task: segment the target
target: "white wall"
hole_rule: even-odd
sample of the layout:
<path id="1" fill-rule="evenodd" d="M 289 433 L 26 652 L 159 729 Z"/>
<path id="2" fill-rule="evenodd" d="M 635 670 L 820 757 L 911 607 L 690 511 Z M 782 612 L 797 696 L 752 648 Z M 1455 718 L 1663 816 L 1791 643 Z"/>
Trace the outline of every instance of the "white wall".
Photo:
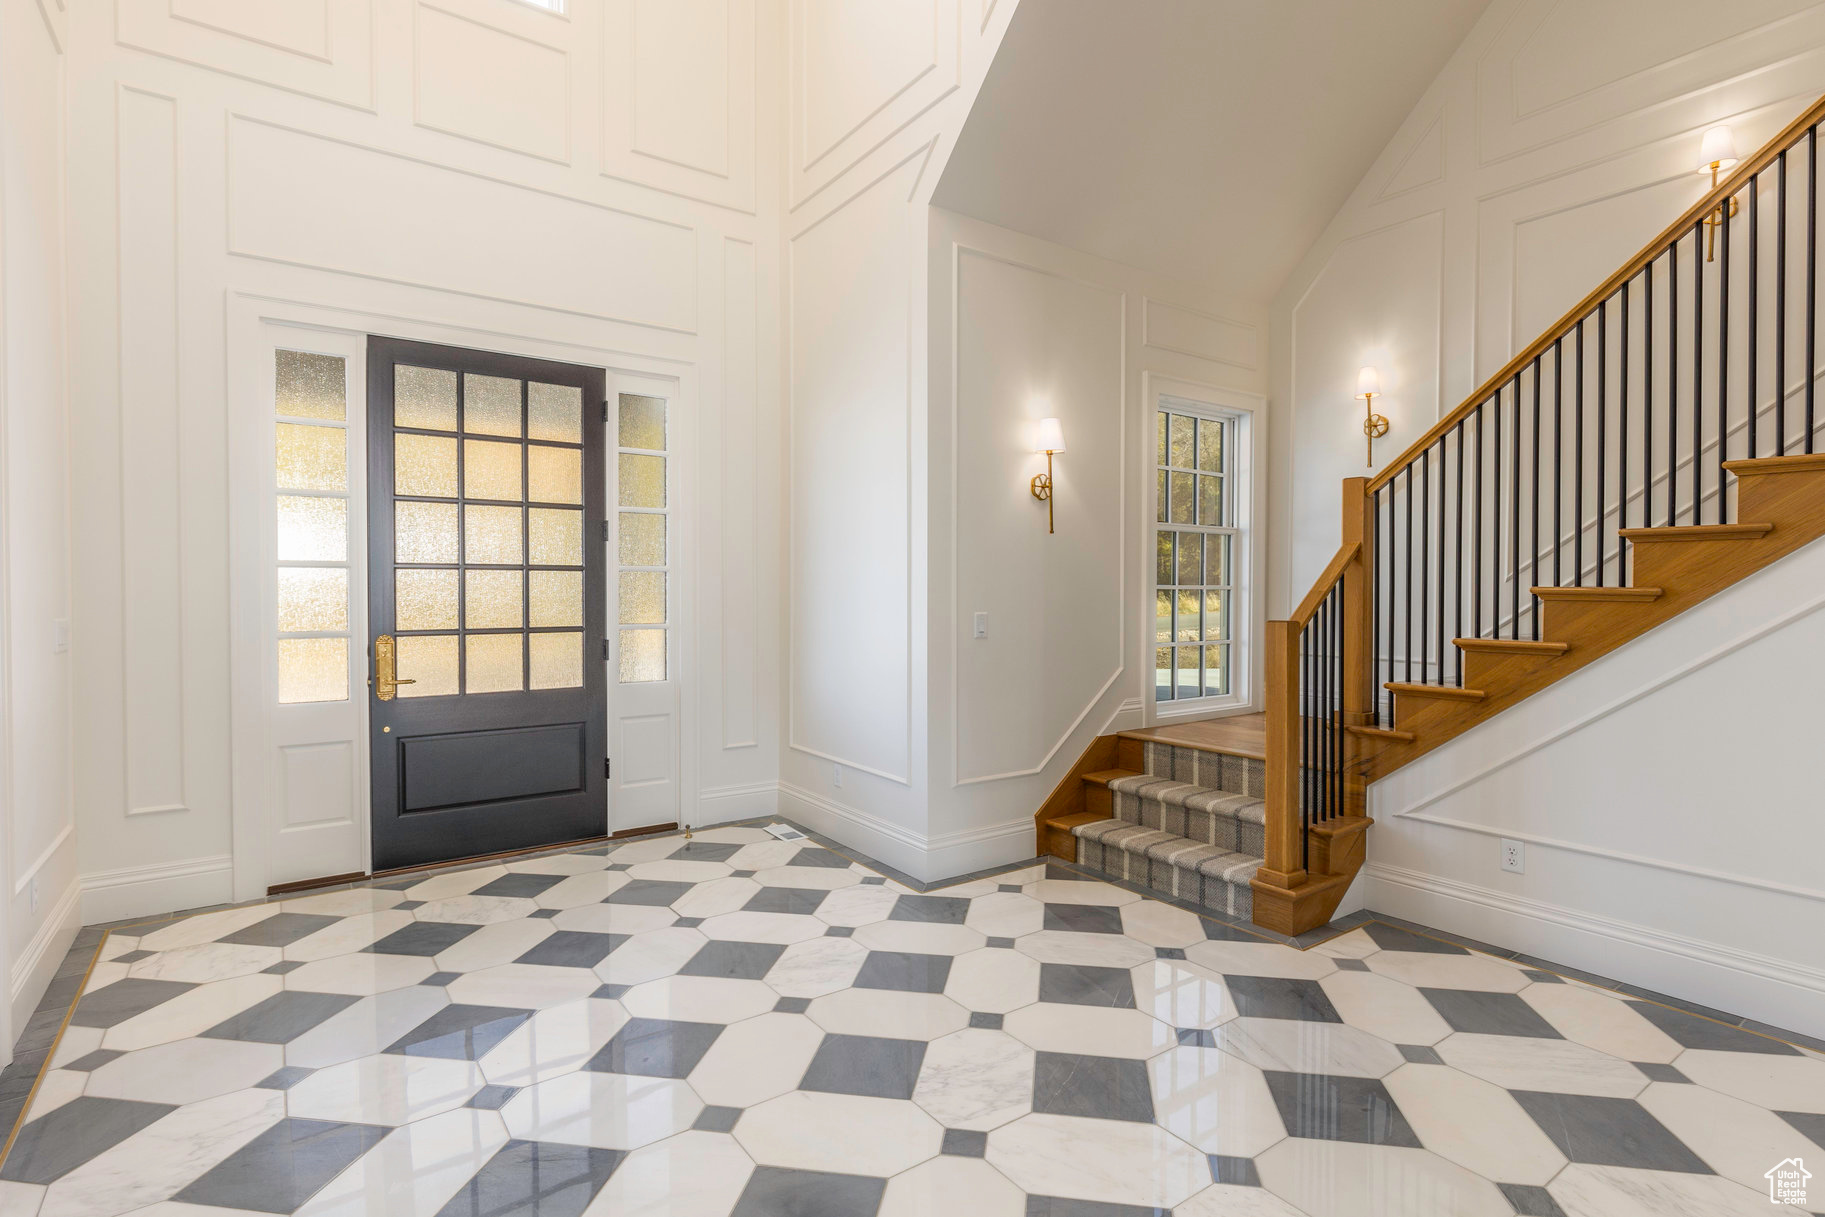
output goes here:
<path id="1" fill-rule="evenodd" d="M 67 447 L 70 404 L 65 376 L 66 330 L 64 183 L 65 151 L 65 20 L 61 3 L 7 0 L 0 4 L 0 333 L 0 514 L 7 522 L 0 560 L 0 806 L 6 899 L 1 903 L 11 1028 L 21 1029 L 61 960 L 76 929 L 76 851 L 71 802 L 71 696 L 69 655 L 56 636 L 70 615 Z M 0 1025 L 0 1052 L 9 1053 L 13 1037 Z"/>
<path id="2" fill-rule="evenodd" d="M 1155 406 L 1161 390 L 1250 409 L 1265 430 L 1265 307 L 1237 301 L 1205 286 L 1178 282 L 935 208 L 930 223 L 929 609 L 930 867 L 937 874 L 956 873 L 1032 855 L 1033 813 L 1096 735 L 1150 721 L 1153 691 L 1152 608 Z M 1029 478 L 1044 469 L 1044 457 L 1032 452 L 1032 423 L 1043 416 L 1060 417 L 1068 449 L 1053 462 L 1057 534 L 1047 535 L 1045 506 L 1030 495 Z M 1245 613 L 1258 616 L 1261 570 L 1248 574 Z M 973 637 L 975 613 L 988 613 L 988 637 Z"/>
<path id="3" fill-rule="evenodd" d="M 230 647 L 229 470 L 224 439 L 237 412 L 260 408 L 230 389 L 241 319 L 263 317 L 495 349 L 674 378 L 697 426 L 684 601 L 698 606 L 684 642 L 684 816 L 698 823 L 772 810 L 777 772 L 777 672 L 768 652 L 778 632 L 778 248 L 784 44 L 782 6 L 772 0 L 577 0 L 562 17 L 510 0 L 315 0 L 252 7 L 186 0 L 70 6 L 73 398 L 76 718 L 82 755 L 75 787 L 86 920 L 127 916 L 264 893 L 233 819 L 271 796 L 257 781 L 233 786 Z"/>
<path id="4" fill-rule="evenodd" d="M 1361 402 L 1351 398 L 1356 367 L 1379 365 L 1392 432 L 1377 447 L 1378 462 L 1391 459 L 1693 202 L 1707 184 L 1695 171 L 1702 130 L 1729 121 L 1743 150 L 1757 147 L 1825 90 L 1825 4 L 1781 0 L 1713 6 L 1694 0 L 1495 0 L 1274 302 L 1271 345 L 1276 434 L 1270 611 L 1283 616 L 1337 547 L 1339 479 L 1362 472 Z M 1802 696 L 1822 638 L 1817 596 L 1825 555 L 1817 546 L 1738 586 L 1372 787 L 1369 865 L 1348 900 L 1816 1034 L 1825 979 L 1817 856 L 1816 706 Z M 1525 876 L 1498 872 L 1496 836 L 1530 843 Z"/>

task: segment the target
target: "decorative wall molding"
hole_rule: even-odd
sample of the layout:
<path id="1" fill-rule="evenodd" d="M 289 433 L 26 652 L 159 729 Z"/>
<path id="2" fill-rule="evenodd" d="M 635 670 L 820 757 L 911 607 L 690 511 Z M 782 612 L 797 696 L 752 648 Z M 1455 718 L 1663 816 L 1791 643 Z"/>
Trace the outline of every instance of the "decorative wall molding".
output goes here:
<path id="1" fill-rule="evenodd" d="M 328 13 L 329 46 L 327 56 L 299 48 L 294 6 L 275 4 L 250 5 L 241 0 L 181 0 L 189 15 L 178 15 L 171 0 L 116 0 L 116 36 L 119 44 L 265 86 L 312 97 L 371 112 L 376 109 L 375 52 L 376 0 L 321 0 Z"/>
<path id="2" fill-rule="evenodd" d="M 1205 361 L 1224 364 L 1248 370 L 1257 370 L 1260 360 L 1258 327 L 1144 296 L 1142 303 L 1142 344 L 1150 348 L 1175 352 Z"/>
<path id="3" fill-rule="evenodd" d="M 1376 198 L 1376 202 L 1385 202 L 1442 181 L 1445 175 L 1445 151 L 1443 135 L 1443 113 L 1442 109 L 1414 140 L 1388 176 Z"/>
<path id="4" fill-rule="evenodd" d="M 722 504 L 720 605 L 716 614 L 720 633 L 720 731 L 723 750 L 758 748 L 761 733 L 760 680 L 758 661 L 762 639 L 760 558 L 761 554 L 759 483 L 753 457 L 758 448 L 759 362 L 760 339 L 757 250 L 751 241 L 723 238 L 723 323 L 721 473 L 718 489 Z"/>
<path id="5" fill-rule="evenodd" d="M 13 960 L 8 979 L 10 1026 L 21 1036 L 38 1003 L 54 978 L 83 922 L 79 914 L 81 893 L 79 882 L 73 881 L 67 885 L 30 939 Z M 6 1052 L 10 1059 L 11 1044 Z"/>
<path id="6" fill-rule="evenodd" d="M 60 830 L 34 860 L 18 872 L 12 887 L 12 893 L 15 898 L 24 894 L 34 879 L 65 844 L 71 841 L 75 830 L 74 822 L 70 821 Z"/>
<path id="7" fill-rule="evenodd" d="M 80 879 L 82 924 L 93 924 L 230 902 L 232 898 L 233 857 L 221 855 L 85 874 Z"/>
<path id="8" fill-rule="evenodd" d="M 564 165 L 570 164 L 573 120 L 571 109 L 571 58 L 566 48 L 421 0 L 413 5 L 413 119 L 419 127 Z M 475 72 L 478 62 L 489 65 L 485 76 Z"/>

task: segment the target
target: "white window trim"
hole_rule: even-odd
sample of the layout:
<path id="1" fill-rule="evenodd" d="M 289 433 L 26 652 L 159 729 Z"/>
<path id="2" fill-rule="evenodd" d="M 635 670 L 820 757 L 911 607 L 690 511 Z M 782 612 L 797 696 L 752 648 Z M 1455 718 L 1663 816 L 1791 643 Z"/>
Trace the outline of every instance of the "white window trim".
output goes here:
<path id="1" fill-rule="evenodd" d="M 1143 398 L 1146 408 L 1141 449 L 1140 553 L 1144 556 L 1138 596 L 1142 609 L 1137 661 L 1143 674 L 1141 693 L 1143 723 L 1149 725 L 1251 712 L 1260 709 L 1258 693 L 1262 680 L 1259 634 L 1264 617 L 1265 547 L 1259 543 L 1257 528 L 1265 516 L 1265 486 L 1261 473 L 1266 461 L 1266 399 L 1252 393 L 1145 373 Z M 1235 542 L 1231 557 L 1230 694 L 1160 702 L 1155 700 L 1155 585 L 1157 417 L 1163 411 L 1233 421 L 1238 464 L 1226 489 L 1234 512 Z"/>

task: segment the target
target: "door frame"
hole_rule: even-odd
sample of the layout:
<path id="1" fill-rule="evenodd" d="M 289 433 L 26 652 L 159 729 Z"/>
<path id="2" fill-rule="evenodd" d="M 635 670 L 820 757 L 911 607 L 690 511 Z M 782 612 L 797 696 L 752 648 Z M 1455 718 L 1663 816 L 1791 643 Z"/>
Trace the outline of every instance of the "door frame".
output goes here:
<path id="1" fill-rule="evenodd" d="M 682 605 L 695 604 L 695 463 L 700 373 L 695 361 L 683 357 L 696 343 L 679 335 L 646 333 L 635 327 L 510 305 L 515 329 L 496 329 L 465 322 L 409 318 L 329 303 L 230 290 L 226 299 L 224 407 L 227 418 L 230 767 L 231 888 L 236 902 L 266 897 L 269 883 L 268 834 L 274 812 L 275 769 L 271 713 L 276 701 L 276 677 L 266 659 L 276 631 L 266 592 L 266 535 L 271 520 L 271 355 L 274 337 L 287 331 L 338 335 L 359 345 L 361 383 L 366 384 L 366 338 L 377 335 L 596 367 L 606 372 L 611 389 L 618 375 L 670 382 L 678 412 L 682 450 L 675 475 L 680 507 L 680 544 L 692 546 L 675 574 Z M 680 693 L 680 807 L 695 807 L 697 778 L 689 747 L 696 717 L 696 680 L 684 679 Z M 371 729 L 368 699 L 360 696 L 359 857 L 348 870 L 371 872 L 371 821 L 366 788 L 371 772 L 365 745 Z M 365 671 L 369 633 L 366 597 L 350 603 L 350 646 L 359 646 Z M 694 631 L 680 624 L 681 671 L 695 677 Z M 351 528 L 350 562 L 366 569 L 365 529 Z M 350 495 L 366 501 L 366 463 L 350 469 Z M 566 341 L 533 335 L 535 328 L 564 333 L 589 330 L 590 340 Z M 681 354 L 635 353 L 629 346 L 661 346 Z M 366 688 L 365 677 L 351 688 L 351 697 Z M 452 306 L 440 299 L 440 313 Z"/>
<path id="2" fill-rule="evenodd" d="M 1152 372 L 1142 372 L 1142 440 L 1138 445 L 1136 545 L 1141 560 L 1133 595 L 1140 614 L 1134 656 L 1141 679 L 1142 725 L 1148 727 L 1191 719 L 1224 717 L 1263 710 L 1263 652 L 1260 642 L 1265 620 L 1266 546 L 1260 539 L 1267 515 L 1268 400 L 1259 394 Z M 1239 440 L 1248 461 L 1232 501 L 1244 515 L 1241 527 L 1242 557 L 1233 560 L 1246 577 L 1242 595 L 1232 604 L 1231 678 L 1246 680 L 1246 688 L 1232 699 L 1208 699 L 1221 704 L 1201 706 L 1189 702 L 1182 711 L 1162 713 L 1155 699 L 1155 468 L 1157 415 L 1166 396 L 1188 401 L 1237 418 Z"/>

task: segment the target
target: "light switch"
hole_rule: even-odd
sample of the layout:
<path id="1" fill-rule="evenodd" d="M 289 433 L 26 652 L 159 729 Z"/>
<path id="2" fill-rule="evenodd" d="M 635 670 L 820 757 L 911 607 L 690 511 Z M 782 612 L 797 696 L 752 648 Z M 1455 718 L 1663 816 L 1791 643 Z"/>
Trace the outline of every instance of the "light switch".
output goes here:
<path id="1" fill-rule="evenodd" d="M 984 612 L 975 612 L 973 622 L 973 636 L 978 639 L 987 637 L 988 631 L 988 614 Z"/>

